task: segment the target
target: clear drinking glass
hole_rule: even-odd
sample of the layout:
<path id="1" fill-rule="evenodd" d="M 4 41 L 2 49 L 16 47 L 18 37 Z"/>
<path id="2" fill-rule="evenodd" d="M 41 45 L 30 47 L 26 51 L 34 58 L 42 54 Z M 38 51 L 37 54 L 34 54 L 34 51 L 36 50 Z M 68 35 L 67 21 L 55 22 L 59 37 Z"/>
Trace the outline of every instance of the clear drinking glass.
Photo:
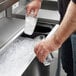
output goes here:
<path id="1" fill-rule="evenodd" d="M 32 11 L 30 15 L 26 15 L 25 21 L 24 32 L 25 34 L 32 35 L 36 26 L 37 21 L 37 17 L 35 17 L 33 13 Z"/>

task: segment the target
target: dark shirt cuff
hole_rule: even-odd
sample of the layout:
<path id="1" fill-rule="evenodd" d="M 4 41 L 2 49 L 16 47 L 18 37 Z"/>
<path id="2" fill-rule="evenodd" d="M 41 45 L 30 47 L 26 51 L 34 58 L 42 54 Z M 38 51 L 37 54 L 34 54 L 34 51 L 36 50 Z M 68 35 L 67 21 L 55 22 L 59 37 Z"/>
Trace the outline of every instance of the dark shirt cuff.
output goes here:
<path id="1" fill-rule="evenodd" d="M 71 0 L 75 3 L 76 3 L 76 0 Z"/>

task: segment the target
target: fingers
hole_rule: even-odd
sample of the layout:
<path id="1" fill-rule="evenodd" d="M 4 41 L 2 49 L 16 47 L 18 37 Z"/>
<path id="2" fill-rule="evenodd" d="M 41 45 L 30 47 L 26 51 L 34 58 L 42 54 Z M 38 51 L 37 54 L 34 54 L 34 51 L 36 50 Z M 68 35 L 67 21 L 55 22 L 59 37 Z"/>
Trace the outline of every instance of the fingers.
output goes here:
<path id="1" fill-rule="evenodd" d="M 29 15 L 30 15 L 33 10 L 33 16 L 35 16 L 36 17 L 38 13 L 38 9 L 34 9 L 30 7 L 28 7 L 26 11 L 26 14 Z"/>
<path id="2" fill-rule="evenodd" d="M 38 45 L 40 44 L 38 44 L 36 45 L 34 50 L 36 54 L 38 59 L 39 59 L 39 53 L 41 49 L 42 48 Z"/>
<path id="3" fill-rule="evenodd" d="M 33 15 L 36 17 L 38 13 L 38 10 L 40 9 L 33 7 L 32 7 L 28 5 L 26 7 L 26 14 L 29 15 L 30 15 L 33 10 Z"/>
<path id="4" fill-rule="evenodd" d="M 31 12 L 32 8 L 28 6 L 26 6 L 26 13 L 28 16 Z"/>
<path id="5" fill-rule="evenodd" d="M 37 57 L 41 63 L 43 63 L 48 54 L 48 50 L 42 45 L 44 44 L 37 44 L 34 50 L 37 56 Z"/>
<path id="6" fill-rule="evenodd" d="M 34 16 L 37 16 L 38 12 L 39 8 L 40 10 L 41 5 L 41 1 L 34 1 L 36 0 L 33 1 L 28 4 L 27 3 L 26 10 L 27 15 L 28 15 L 33 11 L 34 12 Z"/>
<path id="7" fill-rule="evenodd" d="M 42 47 L 38 47 L 38 49 L 36 53 L 37 57 L 42 64 L 44 60 L 44 56 L 43 52 Z"/>
<path id="8" fill-rule="evenodd" d="M 34 49 L 34 51 L 37 55 L 38 53 L 39 49 L 38 51 L 39 48 L 39 45 L 37 44 Z"/>

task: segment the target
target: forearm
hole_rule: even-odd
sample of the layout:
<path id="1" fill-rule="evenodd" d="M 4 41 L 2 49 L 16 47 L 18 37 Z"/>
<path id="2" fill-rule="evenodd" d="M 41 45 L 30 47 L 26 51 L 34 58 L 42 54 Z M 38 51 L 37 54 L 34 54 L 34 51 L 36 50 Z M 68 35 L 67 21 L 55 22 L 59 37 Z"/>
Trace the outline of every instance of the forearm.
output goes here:
<path id="1" fill-rule="evenodd" d="M 63 19 L 63 21 L 61 23 L 58 29 L 56 30 L 56 32 L 51 36 L 49 38 L 47 38 L 49 41 L 48 42 L 50 44 L 50 46 L 52 46 L 53 47 L 53 51 L 54 49 L 58 49 L 63 43 L 76 30 L 76 4 L 74 4 L 73 2 L 70 2 L 70 3 L 68 7 L 67 11 Z M 51 43 L 53 44 L 51 45 Z M 53 46 L 54 46 L 54 47 Z M 51 48 L 50 48 L 51 49 Z"/>
<path id="2" fill-rule="evenodd" d="M 76 4 L 75 4 L 71 1 L 69 5 L 66 13 L 64 17 L 62 22 L 61 22 L 60 26 L 56 32 L 54 36 L 54 40 L 57 44 L 61 44 L 73 33 L 76 29 Z"/>

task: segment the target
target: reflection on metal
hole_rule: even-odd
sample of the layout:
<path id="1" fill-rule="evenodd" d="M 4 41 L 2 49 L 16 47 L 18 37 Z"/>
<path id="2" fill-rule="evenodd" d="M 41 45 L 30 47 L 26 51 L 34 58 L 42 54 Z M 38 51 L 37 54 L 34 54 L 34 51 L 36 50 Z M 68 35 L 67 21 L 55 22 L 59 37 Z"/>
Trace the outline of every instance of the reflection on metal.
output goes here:
<path id="1" fill-rule="evenodd" d="M 1 19 L 0 20 L 0 52 L 10 43 L 16 38 L 23 32 L 24 22 L 24 20 L 13 18 L 3 18 Z"/>
<path id="2" fill-rule="evenodd" d="M 12 6 L 8 8 L 7 8 L 5 12 L 6 17 L 12 17 Z"/>
<path id="3" fill-rule="evenodd" d="M 0 12 L 6 9 L 18 1 L 19 0 L 0 0 Z"/>

